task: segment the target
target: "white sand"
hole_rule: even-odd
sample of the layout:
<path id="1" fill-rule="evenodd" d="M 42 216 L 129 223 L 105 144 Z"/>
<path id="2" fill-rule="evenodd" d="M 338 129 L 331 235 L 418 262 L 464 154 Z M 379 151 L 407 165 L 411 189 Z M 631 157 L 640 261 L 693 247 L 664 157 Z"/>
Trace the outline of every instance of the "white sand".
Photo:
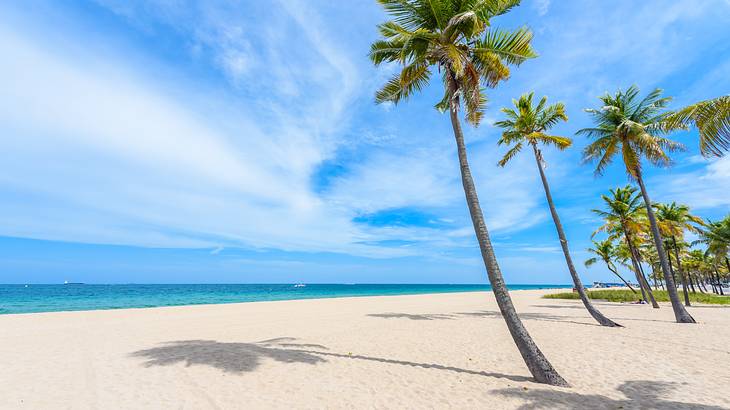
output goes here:
<path id="1" fill-rule="evenodd" d="M 0 408 L 52 409 L 57 408 L 148 409 L 265 408 L 637 408 L 730 408 L 730 308 L 698 307 L 689 309 L 701 325 L 676 325 L 668 304 L 656 311 L 647 306 L 597 303 L 603 312 L 627 327 L 618 329 L 597 327 L 578 302 L 539 299 L 543 291 L 512 292 L 517 307 L 535 340 L 573 388 L 554 388 L 532 382 L 506 330 L 491 293 L 475 293 L 331 299 L 106 311 L 48 313 L 0 316 Z"/>

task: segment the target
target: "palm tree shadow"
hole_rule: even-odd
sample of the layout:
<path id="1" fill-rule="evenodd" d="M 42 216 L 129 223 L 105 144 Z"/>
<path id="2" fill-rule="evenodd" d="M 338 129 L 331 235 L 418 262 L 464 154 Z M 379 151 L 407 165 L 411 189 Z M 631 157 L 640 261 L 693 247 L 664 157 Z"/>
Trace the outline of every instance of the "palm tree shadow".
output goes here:
<path id="1" fill-rule="evenodd" d="M 626 399 L 614 399 L 596 394 L 582 394 L 564 390 L 529 390 L 514 388 L 492 391 L 496 394 L 523 400 L 529 401 L 518 408 L 521 410 L 542 409 L 586 409 L 590 408 L 601 409 L 682 409 L 709 410 L 722 410 L 726 407 L 674 401 L 663 399 L 668 391 L 678 387 L 676 383 L 671 383 L 651 381 L 628 381 L 619 386 L 618 390 L 625 395 Z"/>
<path id="2" fill-rule="evenodd" d="M 547 321 L 552 322 L 569 323 L 587 326 L 600 326 L 599 324 L 567 320 L 570 318 L 582 319 L 582 317 L 564 316 L 541 313 L 519 313 L 518 315 L 521 319 L 526 320 Z M 498 311 L 478 311 L 474 312 L 466 312 L 456 313 L 459 315 L 481 317 L 502 318 L 502 314 Z"/>
<path id="3" fill-rule="evenodd" d="M 378 314 L 369 314 L 366 316 L 375 317 L 388 319 L 393 318 L 403 318 L 413 320 L 447 320 L 454 319 L 454 315 L 442 314 L 418 314 L 396 313 L 382 313 Z"/>
<path id="4" fill-rule="evenodd" d="M 254 371 L 260 364 L 262 357 L 285 363 L 303 363 L 313 365 L 327 361 L 321 357 L 312 353 L 287 347 L 326 348 L 320 345 L 285 343 L 296 340 L 292 338 L 281 338 L 252 343 L 230 343 L 205 340 L 190 340 L 167 342 L 157 347 L 136 351 L 130 356 L 147 359 L 143 364 L 146 367 L 173 365 L 179 363 L 184 363 L 188 366 L 199 365 L 205 365 L 214 367 L 230 373 L 238 373 Z"/>
<path id="5" fill-rule="evenodd" d="M 137 351 L 130 354 L 131 357 L 147 359 L 142 365 L 146 367 L 167 366 L 183 363 L 187 366 L 205 365 L 217 368 L 230 373 L 240 373 L 253 371 L 260 366 L 262 359 L 266 358 L 285 363 L 303 363 L 313 365 L 326 362 L 326 357 L 342 359 L 368 361 L 396 365 L 433 369 L 472 375 L 506 379 L 519 382 L 528 382 L 534 380 L 529 377 L 467 369 L 432 363 L 424 363 L 354 354 L 350 353 L 346 354 L 329 352 L 326 347 L 318 344 L 295 343 L 296 338 L 284 337 L 249 343 L 232 343 L 207 340 L 193 340 L 166 342 L 157 347 Z"/>

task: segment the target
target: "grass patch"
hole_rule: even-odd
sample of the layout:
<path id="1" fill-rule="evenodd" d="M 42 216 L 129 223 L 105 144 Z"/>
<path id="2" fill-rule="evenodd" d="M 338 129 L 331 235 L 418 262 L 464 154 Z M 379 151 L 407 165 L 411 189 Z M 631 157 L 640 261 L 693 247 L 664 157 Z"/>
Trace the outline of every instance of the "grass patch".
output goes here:
<path id="1" fill-rule="evenodd" d="M 641 295 L 640 290 L 635 294 L 629 290 L 619 289 L 589 290 L 587 292 L 589 299 L 605 300 L 611 302 L 634 302 L 640 299 Z M 707 304 L 730 305 L 730 296 L 722 296 L 710 293 L 693 293 L 689 293 L 690 302 Z M 543 298 L 550 299 L 579 299 L 578 292 L 564 292 L 544 295 Z M 655 299 L 659 302 L 669 302 L 668 291 L 656 290 L 653 292 Z M 684 300 L 680 289 L 680 300 Z"/>

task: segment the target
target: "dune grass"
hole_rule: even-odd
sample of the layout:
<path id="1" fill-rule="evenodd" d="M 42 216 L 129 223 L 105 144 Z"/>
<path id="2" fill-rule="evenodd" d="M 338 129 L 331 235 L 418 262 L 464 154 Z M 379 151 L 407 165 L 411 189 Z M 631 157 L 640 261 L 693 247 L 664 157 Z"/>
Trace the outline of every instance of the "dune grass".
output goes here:
<path id="1" fill-rule="evenodd" d="M 641 297 L 640 293 L 636 294 L 627 289 L 607 289 L 603 290 L 588 290 L 587 293 L 590 299 L 595 299 L 604 300 L 612 302 L 635 302 Z M 689 293 L 690 302 L 707 304 L 730 305 L 730 296 L 722 296 L 709 293 L 698 293 Z M 563 292 L 544 295 L 543 298 L 550 299 L 579 299 L 578 292 Z M 669 302 L 668 292 L 656 289 L 653 293 L 657 301 L 662 302 Z M 683 299 L 680 289 L 680 297 Z"/>

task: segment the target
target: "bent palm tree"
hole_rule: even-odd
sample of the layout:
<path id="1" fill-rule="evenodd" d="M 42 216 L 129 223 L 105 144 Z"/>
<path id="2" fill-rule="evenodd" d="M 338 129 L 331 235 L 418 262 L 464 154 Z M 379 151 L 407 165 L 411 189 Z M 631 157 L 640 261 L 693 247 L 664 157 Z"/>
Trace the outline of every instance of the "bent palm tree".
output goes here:
<path id="1" fill-rule="evenodd" d="M 700 150 L 703 156 L 723 156 L 725 151 L 730 150 L 730 94 L 713 99 L 701 101 L 697 103 L 684 108 L 668 116 L 665 126 L 665 129 L 669 130 L 679 128 L 685 128 L 689 125 L 693 125 L 698 129 L 700 138 L 699 142 L 700 146 Z"/>
<path id="2" fill-rule="evenodd" d="M 655 299 L 641 267 L 641 255 L 637 247 L 637 238 L 643 227 L 640 210 L 641 202 L 634 188 L 628 185 L 622 188 L 610 189 L 610 196 L 605 195 L 601 196 L 607 207 L 606 211 L 594 209 L 593 212 L 605 219 L 604 225 L 598 228 L 594 235 L 598 232 L 603 231 L 609 235 L 609 240 L 623 237 L 636 277 L 641 289 L 644 301 L 650 302 L 654 308 L 660 308 Z"/>
<path id="3" fill-rule="evenodd" d="M 604 262 L 609 270 L 615 275 L 634 293 L 637 291 L 619 274 L 613 261 L 616 256 L 617 250 L 610 238 L 602 241 L 592 241 L 593 247 L 587 249 L 588 252 L 597 256 L 589 258 L 585 262 L 585 266 L 588 267 L 598 262 L 599 259 Z"/>
<path id="4" fill-rule="evenodd" d="M 566 386 L 567 382 L 558 374 L 537 346 L 518 317 L 501 273 L 484 219 L 469 166 L 464 138 L 458 113 L 463 105 L 468 123 L 478 125 L 482 117 L 485 101 L 482 86 L 496 87 L 499 82 L 508 78 L 510 72 L 507 65 L 517 65 L 536 55 L 531 46 L 532 32 L 526 29 L 520 29 L 512 32 L 489 28 L 491 18 L 505 13 L 518 4 L 518 0 L 377 0 L 394 19 L 378 26 L 382 38 L 371 45 L 370 57 L 375 65 L 387 62 L 397 62 L 403 66 L 399 74 L 386 83 L 376 94 L 376 103 L 390 102 L 396 104 L 423 88 L 429 81 L 433 65 L 441 73 L 444 89 L 444 98 L 435 106 L 441 111 L 449 111 L 459 159 L 463 188 L 481 253 L 496 300 L 510 332 L 529 370 L 538 382 Z"/>
<path id="5" fill-rule="evenodd" d="M 611 162 L 616 154 L 621 153 L 623 162 L 629 178 L 637 182 L 641 190 L 645 205 L 651 231 L 669 296 L 677 323 L 696 323 L 680 301 L 663 246 L 663 241 L 648 193 L 643 180 L 641 162 L 643 157 L 654 165 L 664 166 L 669 164 L 670 160 L 665 151 L 673 151 L 681 149 L 682 145 L 663 137 L 662 134 L 666 132 L 665 123 L 668 113 L 663 110 L 671 98 L 662 98 L 660 89 L 655 90 L 642 99 L 638 99 L 639 90 L 636 86 L 632 86 L 624 92 L 619 90 L 615 95 L 607 94 L 601 97 L 602 108 L 585 110 L 593 117 L 596 124 L 595 128 L 586 128 L 578 131 L 578 135 L 585 135 L 595 140 L 584 149 L 584 161 L 597 161 L 596 175 L 600 175 Z"/>
<path id="6" fill-rule="evenodd" d="M 683 240 L 685 230 L 697 233 L 701 232 L 697 225 L 701 226 L 705 224 L 702 219 L 691 214 L 689 206 L 683 205 L 677 205 L 674 201 L 670 204 L 664 204 L 658 203 L 654 205 L 657 211 L 657 217 L 660 223 L 660 230 L 669 240 L 669 245 L 666 250 L 673 249 L 675 256 L 675 260 L 682 284 L 684 297 L 686 306 L 690 306 L 687 279 L 682 268 L 681 260 L 679 252 L 679 246 L 677 239 Z"/>
<path id="7" fill-rule="evenodd" d="M 564 104 L 560 103 L 547 106 L 547 97 L 543 97 L 536 106 L 533 106 L 533 92 L 521 96 L 518 101 L 513 100 L 516 109 L 503 108 L 502 112 L 506 114 L 507 118 L 494 124 L 504 130 L 498 145 L 511 145 L 511 147 L 499 162 L 499 166 L 505 166 L 525 145 L 529 145 L 533 151 L 549 207 L 559 238 L 566 263 L 576 289 L 585 307 L 594 319 L 603 326 L 616 327 L 622 327 L 606 317 L 592 305 L 588 297 L 584 287 L 573 263 L 565 233 L 552 198 L 551 191 L 543 167 L 544 160 L 538 143 L 545 145 L 552 145 L 562 150 L 570 146 L 572 142 L 570 138 L 546 134 L 546 132 L 560 121 L 567 121 Z"/>

